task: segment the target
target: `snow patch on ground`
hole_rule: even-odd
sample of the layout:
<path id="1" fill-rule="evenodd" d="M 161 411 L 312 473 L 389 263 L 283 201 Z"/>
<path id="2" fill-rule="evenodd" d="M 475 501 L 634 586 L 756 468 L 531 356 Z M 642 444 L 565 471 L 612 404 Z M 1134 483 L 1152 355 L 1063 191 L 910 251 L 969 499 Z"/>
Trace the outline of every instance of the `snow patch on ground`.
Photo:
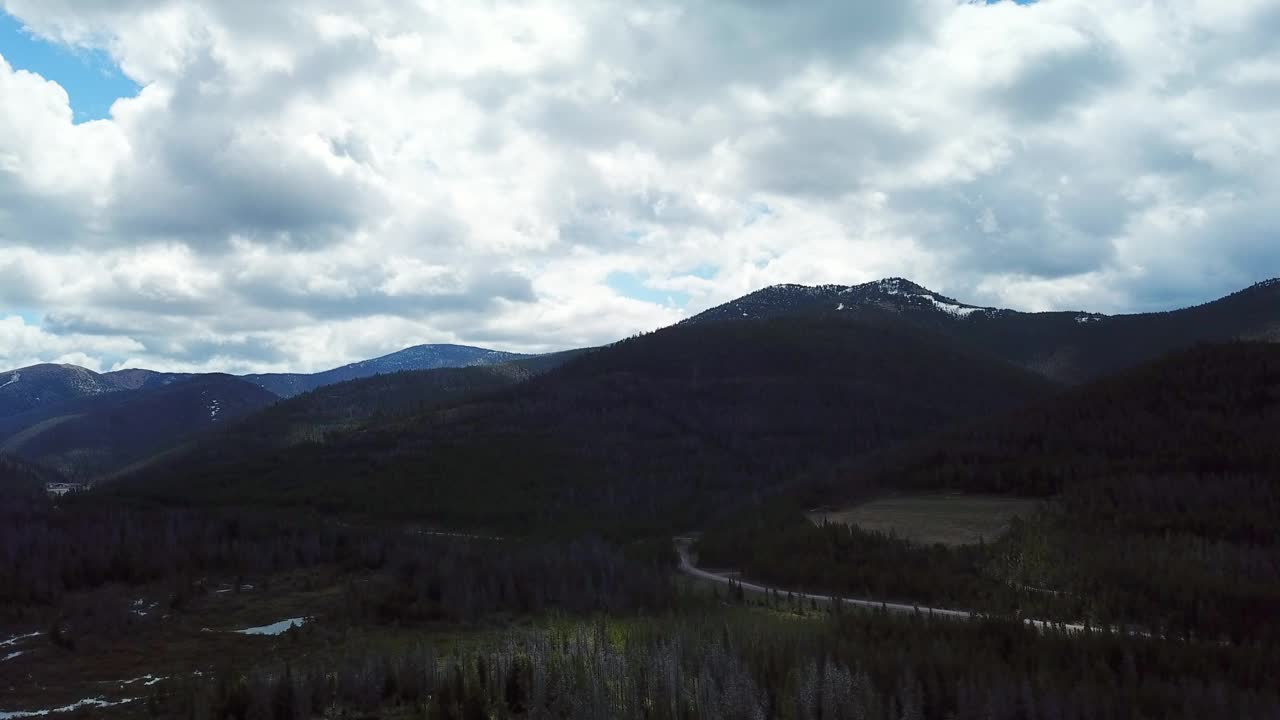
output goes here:
<path id="1" fill-rule="evenodd" d="M 232 592 L 236 589 L 232 586 L 225 586 L 215 590 L 216 594 L 223 594 Z M 241 584 L 240 589 L 241 592 L 245 592 L 254 590 L 254 584 Z"/>
<path id="2" fill-rule="evenodd" d="M 130 685 L 135 683 L 142 682 L 143 686 L 151 686 L 166 679 L 166 676 L 155 676 L 151 674 L 147 674 L 142 676 L 128 680 L 119 681 L 120 686 Z"/>
<path id="3" fill-rule="evenodd" d="M 159 603 L 154 601 L 149 603 L 144 599 L 135 599 L 132 605 L 131 612 L 132 613 L 139 616 L 146 616 L 158 607 Z"/>
<path id="4" fill-rule="evenodd" d="M 8 381 L 2 384 L 0 384 L 0 388 L 9 387 L 7 386 L 12 385 L 20 381 L 21 377 L 20 373 L 14 372 Z"/>
<path id="5" fill-rule="evenodd" d="M 208 407 L 210 414 L 210 420 L 212 421 L 216 420 L 217 416 L 221 409 L 219 401 L 215 398 Z"/>
<path id="6" fill-rule="evenodd" d="M 267 635 L 272 636 L 279 635 L 293 628 L 302 626 L 308 619 L 304 617 L 298 617 L 284 620 L 268 625 L 234 631 L 240 634 L 253 635 Z"/>
<path id="7" fill-rule="evenodd" d="M 1075 317 L 1075 321 L 1079 324 L 1087 324 L 1101 321 L 1104 317 L 1093 315 L 1083 315 Z"/>
<path id="8" fill-rule="evenodd" d="M 27 634 L 15 636 L 5 641 L 0 641 L 0 647 L 15 645 L 18 642 L 27 639 L 39 636 L 41 633 L 38 631 Z"/>
<path id="9" fill-rule="evenodd" d="M 15 720 L 19 718 L 39 717 L 54 713 L 62 713 L 71 712 L 85 707 L 104 708 L 116 706 L 133 702 L 138 698 L 127 698 L 116 701 L 109 701 L 103 698 L 88 698 L 66 706 L 55 708 L 33 711 L 0 711 L 0 720 Z"/>
<path id="10" fill-rule="evenodd" d="M 26 651 L 19 650 L 14 652 L 10 653 L 1 659 L 0 658 L 0 662 L 8 661 L 16 658 L 24 654 Z"/>

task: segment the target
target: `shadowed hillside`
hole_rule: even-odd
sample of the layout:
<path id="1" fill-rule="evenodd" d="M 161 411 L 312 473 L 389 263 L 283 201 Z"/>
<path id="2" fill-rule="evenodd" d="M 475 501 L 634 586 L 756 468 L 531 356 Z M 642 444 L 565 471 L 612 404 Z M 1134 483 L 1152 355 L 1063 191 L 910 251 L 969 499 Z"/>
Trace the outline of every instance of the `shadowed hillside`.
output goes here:
<path id="1" fill-rule="evenodd" d="M 899 326 L 879 311 L 868 309 L 837 318 L 792 319 L 784 322 L 712 323 L 673 327 L 589 353 L 541 377 L 495 395 L 276 454 L 226 466 L 183 466 L 129 482 L 120 490 L 180 501 L 313 505 L 326 510 L 383 514 L 514 530 L 591 528 L 617 530 L 683 527 L 755 493 L 773 491 L 809 467 L 896 444 L 951 422 L 1006 409 L 1052 391 L 1051 385 L 1037 376 L 960 349 L 936 336 Z"/>
<path id="2" fill-rule="evenodd" d="M 1261 342 L 1198 346 L 997 418 L 980 421 L 821 473 L 822 480 L 799 494 L 804 506 L 856 504 L 869 498 L 916 492 L 955 491 L 1043 498 L 1046 502 L 1039 514 L 1012 522 L 1008 535 L 980 548 L 921 547 L 856 528 L 814 526 L 795 508 L 755 507 L 707 535 L 701 547 L 709 560 L 787 585 L 864 593 L 895 592 L 973 607 L 1032 608 L 1039 616 L 1109 623 L 1138 621 L 1176 634 L 1254 640 L 1276 631 L 1272 624 L 1280 598 L 1280 449 L 1280 346 Z"/>
<path id="3" fill-rule="evenodd" d="M 187 437 L 228 422 L 270 405 L 278 399 L 263 389 L 229 375 L 203 375 L 148 389 L 125 392 L 110 392 L 41 405 L 27 412 L 0 419 L 0 451 L 53 467 L 73 477 L 91 479 L 108 474 L 169 447 Z"/>

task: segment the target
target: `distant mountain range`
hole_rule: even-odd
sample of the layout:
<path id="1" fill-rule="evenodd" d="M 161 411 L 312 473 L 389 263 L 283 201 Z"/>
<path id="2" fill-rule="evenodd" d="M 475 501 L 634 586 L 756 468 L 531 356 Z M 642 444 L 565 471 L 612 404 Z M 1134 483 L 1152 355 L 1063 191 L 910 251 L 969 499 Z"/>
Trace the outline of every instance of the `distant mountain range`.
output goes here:
<path id="1" fill-rule="evenodd" d="M 100 478 L 170 450 L 209 429 L 226 425 L 284 399 L 354 379 L 404 372 L 446 368 L 490 367 L 513 359 L 539 363 L 536 357 L 456 345 L 423 345 L 316 374 L 273 374 L 238 377 L 219 373 L 201 374 L 166 373 L 137 369 L 98 373 L 73 365 L 43 364 L 0 373 L 0 453 L 53 468 L 73 478 Z M 488 387 L 530 376 L 528 370 L 517 370 L 427 382 L 423 391 L 406 387 L 393 398 L 382 392 L 367 398 L 315 405 L 305 405 L 315 417 L 297 422 L 309 432 L 350 424 L 356 419 L 427 397 L 445 397 L 453 388 Z"/>
<path id="2" fill-rule="evenodd" d="M 19 414 L 47 404 L 123 391 L 150 389 L 199 376 L 220 374 L 165 373 L 142 369 L 128 369 L 103 373 L 98 373 L 79 366 L 63 364 L 41 364 L 0 373 L 0 418 Z M 243 376 L 246 381 L 263 388 L 279 397 L 290 397 L 331 384 L 380 374 L 447 367 L 465 367 L 496 364 L 528 356 L 487 349 L 449 344 L 430 344 L 411 347 L 388 355 L 313 374 L 256 374 Z"/>
<path id="3" fill-rule="evenodd" d="M 331 459 L 335 467 L 366 458 L 345 435 L 376 428 L 414 446 L 410 456 L 443 442 L 489 461 L 532 452 L 560 475 L 610 477 L 611 511 L 632 513 L 623 464 L 650 477 L 650 515 L 668 506 L 670 490 L 711 475 L 740 492 L 760 489 L 760 470 L 739 477 L 755 456 L 827 461 L 895 445 L 931 428 L 1008 407 L 1015 401 L 1110 374 L 1199 343 L 1238 340 L 1280 340 L 1280 281 L 1265 282 L 1201 306 L 1169 312 L 1111 316 L 1086 312 L 1029 313 L 967 304 L 898 277 L 860 285 L 773 285 L 702 313 L 672 327 L 590 353 L 527 356 L 459 345 L 423 345 L 316 374 L 192 375 L 133 370 L 98 373 L 68 365 L 41 365 L 0 373 L 0 452 L 52 467 L 71 476 L 102 478 L 156 463 L 193 474 L 182 462 L 214 462 L 324 441 L 348 446 Z M 430 427 L 404 426 L 407 418 L 428 419 Z M 628 448 L 625 463 L 610 448 Z M 206 431 L 222 427 L 216 440 Z"/>

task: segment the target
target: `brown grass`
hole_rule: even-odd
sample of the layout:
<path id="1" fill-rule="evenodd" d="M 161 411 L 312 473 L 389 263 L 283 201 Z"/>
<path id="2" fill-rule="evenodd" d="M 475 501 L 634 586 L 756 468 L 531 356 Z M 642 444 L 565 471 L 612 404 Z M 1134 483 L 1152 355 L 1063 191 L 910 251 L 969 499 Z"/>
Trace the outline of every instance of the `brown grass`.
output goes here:
<path id="1" fill-rule="evenodd" d="M 919 543 L 930 544 L 938 543 L 953 546 L 979 543 L 980 539 L 991 542 L 1004 533 L 1013 517 L 1029 515 L 1040 501 L 1023 498 L 950 494 L 934 494 L 883 498 L 844 510 L 812 512 L 809 516 L 814 523 L 829 522 L 851 524 L 868 531 L 890 533 Z"/>

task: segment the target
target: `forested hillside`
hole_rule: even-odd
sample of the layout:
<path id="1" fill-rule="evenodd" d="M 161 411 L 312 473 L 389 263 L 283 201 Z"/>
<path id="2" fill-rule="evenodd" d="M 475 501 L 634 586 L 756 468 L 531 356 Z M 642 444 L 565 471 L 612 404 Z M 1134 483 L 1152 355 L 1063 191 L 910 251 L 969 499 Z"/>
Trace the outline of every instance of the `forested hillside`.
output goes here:
<path id="1" fill-rule="evenodd" d="M 489 394 L 547 372 L 585 351 L 567 351 L 523 358 L 501 364 L 388 373 L 329 385 L 280 401 L 235 422 L 226 423 L 203 434 L 178 447 L 168 448 L 121 471 L 124 475 L 150 478 L 160 483 L 183 468 L 201 464 L 223 465 L 302 444 L 315 444 L 372 425 L 386 424 L 432 411 L 440 407 Z"/>
<path id="2" fill-rule="evenodd" d="M 922 596 L 943 602 L 1007 609 L 1015 604 L 1060 617 L 1108 623 L 1132 622 L 1182 635 L 1228 637 L 1241 642 L 1276 636 L 1274 609 L 1280 605 L 1280 463 L 1280 346 L 1258 342 L 1198 347 L 993 420 L 984 421 L 838 468 L 798 496 L 805 504 L 854 502 L 880 494 L 930 490 L 1009 494 L 1045 498 L 1044 511 L 1014 524 L 1008 536 L 985 548 L 925 548 L 852 528 L 816 528 L 797 511 L 746 513 L 709 534 L 701 546 L 709 561 L 738 567 L 774 581 L 871 595 Z"/>
<path id="3" fill-rule="evenodd" d="M 1280 471 L 1280 446 L 1272 440 L 1280 426 L 1280 344 L 1242 343 L 1203 345 L 1071 391 L 1003 417 L 975 424 L 884 454 L 851 469 L 836 482 L 905 488 L 950 488 L 974 492 L 1001 492 L 1044 496 L 1101 487 L 1112 493 L 1128 490 L 1173 501 L 1185 490 L 1205 494 L 1237 477 L 1275 478 Z M 1165 478 L 1154 487 L 1145 487 L 1156 478 Z M 1185 503 L 1188 511 L 1206 508 Z"/>
<path id="4" fill-rule="evenodd" d="M 196 376 L 138 390 L 106 392 L 52 403 L 42 403 L 26 412 L 0 419 L 0 450 L 55 469 L 75 479 L 98 479 L 169 448 L 197 434 L 228 423 L 272 404 L 278 399 L 269 392 L 233 376 L 212 374 Z"/>
<path id="5" fill-rule="evenodd" d="M 592 527 L 622 533 L 686 527 L 756 494 L 774 492 L 808 467 L 887 447 L 953 422 L 1007 409 L 1052 392 L 1052 385 L 1032 374 L 956 347 L 940 337 L 898 325 L 880 311 L 867 309 L 839 317 L 683 325 L 639 337 L 581 356 L 548 374 L 492 396 L 238 464 L 177 466 L 163 476 L 126 482 L 117 491 L 186 502 L 305 504 L 332 510 L 382 514 L 521 531 L 553 528 L 564 533 Z"/>
<path id="6" fill-rule="evenodd" d="M 51 469 L 31 464 L 0 452 L 0 495 L 15 495 L 22 496 L 43 493 L 47 483 L 62 482 L 65 478 Z"/>

